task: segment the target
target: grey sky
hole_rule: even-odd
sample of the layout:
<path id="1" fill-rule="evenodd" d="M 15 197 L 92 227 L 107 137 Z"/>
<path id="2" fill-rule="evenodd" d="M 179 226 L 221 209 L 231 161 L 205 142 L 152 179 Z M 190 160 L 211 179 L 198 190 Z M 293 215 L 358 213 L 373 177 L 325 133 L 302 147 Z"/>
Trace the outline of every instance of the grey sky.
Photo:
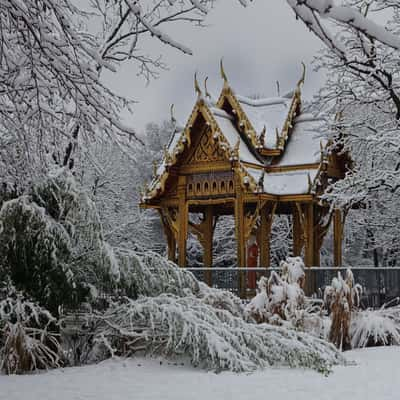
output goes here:
<path id="1" fill-rule="evenodd" d="M 135 108 L 135 114 L 126 121 L 140 132 L 148 122 L 157 122 L 169 117 L 169 108 L 171 103 L 175 104 L 176 114 L 180 122 L 185 123 L 195 102 L 195 95 L 193 87 L 193 75 L 196 70 L 202 85 L 205 76 L 209 76 L 208 85 L 210 91 L 217 97 L 222 85 L 219 73 L 219 60 L 223 56 L 226 73 L 233 88 L 242 95 L 257 94 L 269 96 L 276 96 L 276 81 L 279 79 L 282 93 L 292 88 L 301 75 L 301 60 L 307 64 L 308 71 L 304 94 L 309 99 L 321 84 L 321 76 L 312 71 L 310 64 L 321 44 L 306 28 L 301 22 L 296 20 L 292 11 L 284 0 L 255 0 L 246 8 L 241 7 L 237 0 L 219 0 L 207 18 L 207 28 L 201 28 L 188 25 L 170 25 L 167 31 L 173 38 L 190 47 L 195 55 L 187 56 L 152 39 L 142 42 L 142 49 L 153 56 L 163 55 L 163 60 L 169 67 L 169 71 L 161 71 L 160 77 L 147 85 L 142 77 L 137 77 L 133 66 L 125 66 L 120 73 L 111 78 L 112 85 L 118 92 L 141 102 Z"/>

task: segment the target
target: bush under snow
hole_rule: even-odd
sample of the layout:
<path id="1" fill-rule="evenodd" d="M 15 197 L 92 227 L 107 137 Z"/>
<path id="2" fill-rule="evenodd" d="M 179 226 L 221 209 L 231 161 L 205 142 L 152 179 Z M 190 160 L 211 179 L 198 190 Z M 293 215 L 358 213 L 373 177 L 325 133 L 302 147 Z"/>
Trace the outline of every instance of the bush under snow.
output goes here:
<path id="1" fill-rule="evenodd" d="M 59 342 L 54 333 L 51 329 L 55 327 L 55 318 L 46 310 L 35 303 L 25 298 L 21 293 L 16 291 L 11 285 L 6 292 L 4 288 L 0 293 L 0 370 L 7 374 L 17 374 L 36 370 L 37 369 L 45 369 L 58 367 L 61 363 L 61 350 Z"/>
<path id="2" fill-rule="evenodd" d="M 324 293 L 324 301 L 327 308 L 331 314 L 331 327 L 329 335 L 329 340 L 333 343 L 340 349 L 346 350 L 351 348 L 350 325 L 353 311 L 359 306 L 360 298 L 362 289 L 359 284 L 355 284 L 354 277 L 350 269 L 347 269 L 344 279 L 339 271 L 337 277 L 333 278 L 331 285 L 326 287 Z"/>
<path id="3" fill-rule="evenodd" d="M 300 329 L 318 336 L 324 336 L 323 332 L 324 328 L 321 316 L 321 305 L 314 300 L 306 297 L 302 288 L 305 282 L 304 263 L 300 257 L 290 257 L 280 263 L 281 271 L 280 275 L 273 270 L 269 278 L 262 277 L 258 283 L 258 293 L 250 302 L 246 307 L 246 314 L 259 323 L 266 322 L 276 325 L 280 325 L 293 329 Z"/>
<path id="4" fill-rule="evenodd" d="M 385 306 L 378 310 L 372 310 L 370 309 L 356 312 L 352 319 L 350 330 L 351 342 L 352 348 L 360 348 L 372 346 L 387 345 L 400 345 L 400 306 L 398 305 L 394 307 L 386 308 Z"/>
<path id="5" fill-rule="evenodd" d="M 97 328 L 96 337 L 97 351 L 101 350 L 105 356 L 114 355 L 131 356 L 138 352 L 143 352 L 153 355 L 163 355 L 171 358 L 188 357 L 193 365 L 218 371 L 227 369 L 238 372 L 249 371 L 268 366 L 282 366 L 312 368 L 321 372 L 328 372 L 332 365 L 345 363 L 345 359 L 331 344 L 310 335 L 281 327 L 264 324 L 248 323 L 241 318 L 235 317 L 228 311 L 214 307 L 193 296 L 180 297 L 164 294 L 153 298 L 141 298 L 135 301 L 127 299 L 122 303 L 112 305 L 105 313 L 95 316 Z"/>

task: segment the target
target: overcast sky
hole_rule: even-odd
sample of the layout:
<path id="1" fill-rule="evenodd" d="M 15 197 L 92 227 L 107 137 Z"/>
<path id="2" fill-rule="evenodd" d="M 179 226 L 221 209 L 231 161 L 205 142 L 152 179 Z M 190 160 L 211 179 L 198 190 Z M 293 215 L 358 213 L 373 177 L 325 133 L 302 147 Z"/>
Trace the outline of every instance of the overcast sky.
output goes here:
<path id="1" fill-rule="evenodd" d="M 222 56 L 230 84 L 237 92 L 243 95 L 258 94 L 268 96 L 276 96 L 276 81 L 279 80 L 282 93 L 293 88 L 301 74 L 301 60 L 308 65 L 306 84 L 303 92 L 305 98 L 311 98 L 322 82 L 322 77 L 312 71 L 311 62 L 322 44 L 311 34 L 301 22 L 296 20 L 292 11 L 284 0 L 255 0 L 245 9 L 236 0 L 218 0 L 214 8 L 206 19 L 207 27 L 201 28 L 188 25 L 170 25 L 166 31 L 175 39 L 190 47 L 194 56 L 185 55 L 154 40 L 146 40 L 141 43 L 144 52 L 156 57 L 162 55 L 169 69 L 161 72 L 160 77 L 147 85 L 143 78 L 136 76 L 137 71 L 132 65 L 124 67 L 120 72 L 110 79 L 112 86 L 120 93 L 139 101 L 134 114 L 126 121 L 140 132 L 148 122 L 159 122 L 169 117 L 170 104 L 174 103 L 178 120 L 185 124 L 196 99 L 193 87 L 193 75 L 197 71 L 202 85 L 205 76 L 209 76 L 208 87 L 215 97 L 219 94 L 222 84 L 219 72 L 219 61 Z"/>

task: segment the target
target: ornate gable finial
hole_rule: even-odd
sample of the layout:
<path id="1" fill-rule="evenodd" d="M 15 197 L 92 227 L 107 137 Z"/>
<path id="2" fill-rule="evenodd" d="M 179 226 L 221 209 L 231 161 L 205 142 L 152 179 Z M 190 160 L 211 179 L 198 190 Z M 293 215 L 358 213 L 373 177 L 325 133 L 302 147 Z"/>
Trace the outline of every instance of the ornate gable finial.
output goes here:
<path id="1" fill-rule="evenodd" d="M 235 145 L 231 152 L 231 156 L 232 160 L 237 161 L 239 160 L 239 151 L 240 143 L 240 139 L 239 137 Z"/>
<path id="2" fill-rule="evenodd" d="M 170 112 L 171 122 L 174 126 L 176 122 L 176 120 L 174 116 L 174 104 L 171 104 L 170 108 Z"/>
<path id="3" fill-rule="evenodd" d="M 264 147 L 265 147 L 265 142 L 266 130 L 266 126 L 264 125 L 263 129 L 260 135 L 260 138 L 259 139 L 261 148 Z"/>
<path id="4" fill-rule="evenodd" d="M 220 63 L 220 70 L 221 76 L 224 81 L 224 87 L 228 87 L 229 86 L 228 83 L 228 79 L 224 69 L 223 62 L 223 58 L 221 58 Z"/>
<path id="5" fill-rule="evenodd" d="M 280 134 L 278 130 L 278 128 L 275 129 L 276 139 L 276 144 L 277 148 L 282 150 L 284 147 L 285 141 L 283 137 Z"/>
<path id="6" fill-rule="evenodd" d="M 197 71 L 194 75 L 194 84 L 195 90 L 199 98 L 202 94 L 197 78 Z"/>
<path id="7" fill-rule="evenodd" d="M 204 84 L 205 94 L 206 98 L 212 99 L 211 98 L 211 96 L 209 92 L 208 91 L 207 85 L 208 75 L 205 79 Z"/>
<path id="8" fill-rule="evenodd" d="M 156 178 L 157 178 L 158 174 L 157 175 L 158 169 L 158 165 L 157 160 L 153 160 L 153 177 Z"/>
<path id="9" fill-rule="evenodd" d="M 264 181 L 265 175 L 265 171 L 263 168 L 262 173 L 260 177 L 258 182 L 258 186 L 261 192 L 264 190 Z"/>
<path id="10" fill-rule="evenodd" d="M 164 155 L 165 163 L 167 167 L 171 165 L 172 161 L 172 158 L 168 150 L 168 148 L 165 144 L 164 149 Z"/>
<path id="11" fill-rule="evenodd" d="M 302 66 L 303 69 L 301 78 L 300 79 L 297 84 L 297 88 L 300 89 L 300 87 L 304 85 L 306 73 L 306 66 L 304 62 L 301 62 Z"/>
<path id="12" fill-rule="evenodd" d="M 307 174 L 308 184 L 308 192 L 311 192 L 313 184 L 312 181 L 310 174 L 310 173 Z"/>

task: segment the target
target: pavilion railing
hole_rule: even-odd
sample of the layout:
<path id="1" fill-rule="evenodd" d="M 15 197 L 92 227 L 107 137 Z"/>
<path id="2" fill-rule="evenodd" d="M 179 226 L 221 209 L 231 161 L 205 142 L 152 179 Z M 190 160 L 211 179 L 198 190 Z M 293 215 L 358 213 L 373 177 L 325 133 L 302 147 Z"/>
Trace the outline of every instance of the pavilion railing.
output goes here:
<path id="1" fill-rule="evenodd" d="M 360 284 L 363 288 L 363 294 L 361 300 L 361 305 L 363 308 L 372 307 L 376 308 L 397 298 L 400 298 L 400 267 L 384 267 L 380 268 L 368 267 L 355 267 L 351 269 L 355 278 L 355 282 Z M 262 276 L 268 277 L 273 270 L 279 272 L 279 268 L 210 268 L 197 267 L 193 268 L 187 268 L 200 280 L 207 281 L 211 273 L 212 281 L 212 286 L 228 290 L 236 294 L 247 298 L 251 297 L 255 294 L 255 290 L 251 288 L 250 281 L 254 279 L 249 278 L 252 274 L 256 274 L 257 280 Z M 333 277 L 337 276 L 339 270 L 343 275 L 347 268 L 310 267 L 305 269 L 306 275 L 306 282 L 311 283 L 308 287 L 308 294 L 322 298 L 325 287 L 331 283 Z M 242 290 L 240 290 L 240 284 L 242 281 Z"/>

